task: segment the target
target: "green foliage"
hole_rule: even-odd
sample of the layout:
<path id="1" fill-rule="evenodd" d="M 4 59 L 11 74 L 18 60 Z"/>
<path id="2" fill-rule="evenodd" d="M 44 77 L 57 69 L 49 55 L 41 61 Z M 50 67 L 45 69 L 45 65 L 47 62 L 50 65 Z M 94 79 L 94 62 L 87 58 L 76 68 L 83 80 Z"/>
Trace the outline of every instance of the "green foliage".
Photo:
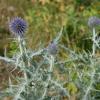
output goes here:
<path id="1" fill-rule="evenodd" d="M 68 2 L 64 1 L 64 0 L 62 1 L 58 0 L 60 1 L 54 0 L 55 1 L 45 0 L 41 0 L 39 1 L 34 1 L 34 3 L 32 9 L 28 9 L 27 14 L 28 12 L 28 15 L 24 17 L 31 23 L 30 26 L 30 31 L 27 35 L 30 39 L 29 43 L 33 48 L 37 47 L 36 45 L 41 43 L 42 42 L 45 46 L 44 40 L 47 42 L 51 40 L 56 36 L 56 34 L 61 26 L 64 26 L 64 33 L 63 38 L 61 42 L 62 42 L 68 46 L 68 47 L 75 48 L 79 51 L 82 51 L 83 49 L 89 51 L 91 51 L 91 42 L 89 39 L 90 43 L 87 43 L 87 38 L 90 38 L 90 33 L 91 32 L 87 33 L 89 31 L 87 27 L 87 21 L 88 17 L 94 15 L 98 15 L 98 11 L 96 7 L 94 10 L 93 4 L 95 3 L 95 2 L 88 0 L 83 1 L 81 0 L 72 1 L 74 0 L 68 0 Z M 92 5 L 85 5 L 89 3 L 88 2 L 92 4 Z M 81 3 L 83 5 L 78 5 L 77 3 Z M 34 39 L 34 37 L 35 37 L 37 38 Z M 30 44 L 33 43 L 33 45 Z M 33 38 L 31 38 L 32 36 Z"/>
<path id="2" fill-rule="evenodd" d="M 12 42 L 9 47 L 10 49 L 7 55 L 10 57 L 11 57 L 18 51 L 17 44 L 16 42 Z"/>

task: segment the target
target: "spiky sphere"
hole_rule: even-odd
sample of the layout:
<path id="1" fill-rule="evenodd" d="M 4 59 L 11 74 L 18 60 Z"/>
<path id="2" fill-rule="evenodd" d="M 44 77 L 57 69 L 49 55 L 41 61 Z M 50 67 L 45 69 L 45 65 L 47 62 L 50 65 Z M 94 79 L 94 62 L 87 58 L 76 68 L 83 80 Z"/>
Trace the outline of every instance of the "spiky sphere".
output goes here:
<path id="1" fill-rule="evenodd" d="M 53 55 L 57 54 L 57 48 L 58 50 L 57 45 L 57 44 L 52 41 L 48 46 L 47 50 L 49 54 Z"/>
<path id="2" fill-rule="evenodd" d="M 27 22 L 21 18 L 20 17 L 16 17 L 12 19 L 9 24 L 9 30 L 16 36 L 18 36 L 22 38 L 23 37 L 25 32 L 26 32 L 27 28 Z"/>
<path id="3" fill-rule="evenodd" d="M 96 17 L 97 16 L 93 16 L 89 18 L 88 22 L 88 26 L 92 28 L 97 26 L 100 25 L 100 18 Z"/>

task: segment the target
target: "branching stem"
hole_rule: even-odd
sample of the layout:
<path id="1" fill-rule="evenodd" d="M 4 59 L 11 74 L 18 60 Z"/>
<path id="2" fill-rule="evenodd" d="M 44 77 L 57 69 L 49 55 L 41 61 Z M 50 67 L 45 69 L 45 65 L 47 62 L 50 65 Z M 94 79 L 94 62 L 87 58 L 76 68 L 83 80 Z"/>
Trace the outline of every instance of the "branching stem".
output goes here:
<path id="1" fill-rule="evenodd" d="M 46 83 L 44 92 L 42 96 L 41 100 L 45 100 L 44 99 L 46 95 L 49 83 L 51 79 L 51 74 L 53 70 L 54 64 L 54 58 L 51 54 L 49 60 L 50 65 L 49 70 L 50 74 L 48 75 L 48 79 Z"/>

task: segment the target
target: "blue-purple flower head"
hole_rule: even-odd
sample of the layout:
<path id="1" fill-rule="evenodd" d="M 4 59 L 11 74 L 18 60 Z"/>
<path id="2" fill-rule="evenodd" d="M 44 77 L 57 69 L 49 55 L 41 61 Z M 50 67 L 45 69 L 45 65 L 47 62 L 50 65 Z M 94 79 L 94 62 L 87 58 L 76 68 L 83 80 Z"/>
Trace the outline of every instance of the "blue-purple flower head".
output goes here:
<path id="1" fill-rule="evenodd" d="M 48 46 L 47 50 L 49 54 L 53 55 L 57 54 L 57 50 L 58 52 L 57 48 L 58 50 L 57 44 L 52 41 Z"/>
<path id="2" fill-rule="evenodd" d="M 25 32 L 26 32 L 27 28 L 27 22 L 23 19 L 19 17 L 16 17 L 12 19 L 9 24 L 9 30 L 16 36 L 18 36 L 22 38 L 23 37 Z"/>
<path id="3" fill-rule="evenodd" d="M 97 16 L 93 16 L 89 18 L 88 22 L 88 26 L 91 28 L 95 27 L 99 25 L 100 25 L 100 18 L 96 17 Z"/>

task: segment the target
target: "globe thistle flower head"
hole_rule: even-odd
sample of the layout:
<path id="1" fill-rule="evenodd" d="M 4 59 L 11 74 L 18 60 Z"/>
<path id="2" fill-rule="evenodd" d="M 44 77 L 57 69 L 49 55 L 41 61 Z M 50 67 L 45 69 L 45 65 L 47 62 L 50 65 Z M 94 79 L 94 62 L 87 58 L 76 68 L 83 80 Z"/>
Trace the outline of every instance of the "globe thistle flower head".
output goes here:
<path id="1" fill-rule="evenodd" d="M 16 17 L 12 19 L 9 24 L 9 30 L 16 36 L 18 36 L 22 38 L 23 37 L 25 32 L 26 32 L 27 28 L 27 22 L 21 18 L 20 17 Z"/>
<path id="2" fill-rule="evenodd" d="M 47 50 L 49 54 L 53 55 L 57 54 L 57 44 L 52 41 L 48 46 Z"/>
<path id="3" fill-rule="evenodd" d="M 96 27 L 96 26 L 100 25 L 100 19 L 97 17 L 95 16 L 93 16 L 89 18 L 88 22 L 88 26 L 91 28 Z"/>

